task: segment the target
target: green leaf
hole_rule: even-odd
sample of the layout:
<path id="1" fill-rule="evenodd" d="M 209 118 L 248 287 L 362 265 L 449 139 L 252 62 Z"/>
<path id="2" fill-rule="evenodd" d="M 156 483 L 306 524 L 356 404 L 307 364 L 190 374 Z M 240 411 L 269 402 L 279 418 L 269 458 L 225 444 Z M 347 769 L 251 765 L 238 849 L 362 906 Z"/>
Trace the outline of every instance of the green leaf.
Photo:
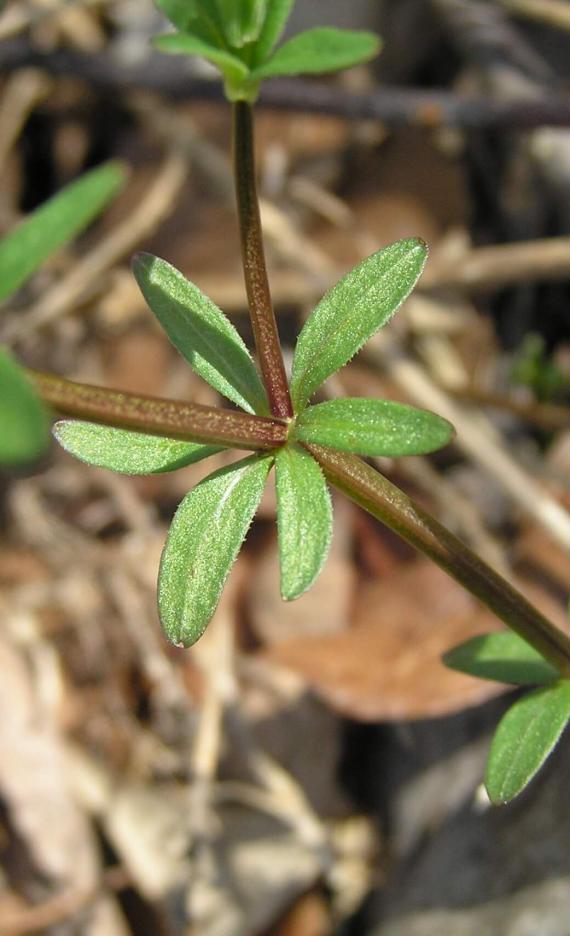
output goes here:
<path id="1" fill-rule="evenodd" d="M 423 241 L 417 238 L 399 241 L 381 250 L 362 262 L 338 282 L 323 298 L 304 325 L 298 340 L 293 362 L 291 389 L 292 397 L 297 410 L 304 408 L 311 396 L 328 377 L 347 363 L 376 331 L 388 322 L 413 289 L 424 267 L 427 257 L 427 247 Z"/>
<path id="2" fill-rule="evenodd" d="M 222 450 L 218 447 L 192 443 L 76 420 L 61 420 L 54 425 L 53 432 L 57 440 L 66 451 L 88 464 L 129 475 L 146 475 L 173 471 L 199 461 Z"/>
<path id="3" fill-rule="evenodd" d="M 148 254 L 139 254 L 133 261 L 134 275 L 149 306 L 165 330 L 170 340 L 197 373 L 220 393 L 250 413 L 266 416 L 269 412 L 265 390 L 248 350 L 234 327 L 220 309 L 192 283 L 167 262 Z"/>
<path id="4" fill-rule="evenodd" d="M 304 442 L 323 445 L 366 456 L 388 456 L 395 457 L 430 453 L 448 444 L 454 433 L 453 426 L 446 420 L 428 411 L 392 401 L 361 398 L 344 398 L 323 403 L 308 408 L 298 416 L 292 436 Z"/>
<path id="5" fill-rule="evenodd" d="M 287 445 L 278 452 L 275 460 L 276 478 L 278 530 L 282 597 L 286 600 L 294 600 L 310 588 L 320 572 L 328 554 L 332 535 L 332 508 L 330 495 L 321 469 L 309 453 L 294 445 Z"/>
<path id="6" fill-rule="evenodd" d="M 491 801 L 496 804 L 507 803 L 519 794 L 536 774 L 557 743 L 570 718 L 570 682 L 565 680 L 546 687 L 542 687 L 518 700 L 509 710 L 501 721 L 493 739 L 486 772 L 485 784 Z"/>
<path id="7" fill-rule="evenodd" d="M 116 194 L 124 182 L 125 173 L 121 166 L 115 163 L 110 163 L 87 173 L 77 181 L 69 185 L 36 210 L 0 242 L 0 301 L 12 294 L 31 276 L 40 265 L 87 226 L 103 209 Z"/>
<path id="8" fill-rule="evenodd" d="M 480 678 L 518 685 L 534 685 L 551 682 L 559 678 L 558 670 L 529 644 L 516 634 L 508 632 L 498 632 L 474 637 L 445 654 L 443 658 L 445 664 L 451 668 Z"/>
<path id="9" fill-rule="evenodd" d="M 271 77 L 335 71 L 348 68 L 373 58 L 380 50 L 380 39 L 372 33 L 342 30 L 331 28 L 316 28 L 297 35 L 278 48 L 268 61 L 253 70 L 250 78 L 255 81 Z"/>
<path id="10" fill-rule="evenodd" d="M 190 23 L 198 15 L 198 5 L 196 0 L 155 0 L 157 6 L 162 12 L 179 30 L 184 31 L 187 29 Z"/>
<path id="11" fill-rule="evenodd" d="M 160 51 L 171 54 L 196 55 L 209 61 L 221 71 L 229 86 L 240 88 L 249 73 L 249 69 L 237 56 L 209 42 L 193 33 L 186 32 L 182 33 L 169 33 L 155 37 L 154 44 Z"/>
<path id="12" fill-rule="evenodd" d="M 242 36 L 244 44 L 255 42 L 259 37 L 266 15 L 268 3 L 272 0 L 242 0 L 243 11 L 242 16 Z"/>
<path id="13" fill-rule="evenodd" d="M 173 520 L 162 556 L 159 575 L 158 598 L 161 621 L 168 639 L 178 646 L 190 646 L 201 636 L 214 613 L 226 579 L 239 551 L 260 501 L 273 459 L 269 457 L 250 456 L 246 459 L 212 474 L 195 487 L 182 502 Z"/>
<path id="14" fill-rule="evenodd" d="M 264 19 L 267 0 L 216 0 L 219 18 L 224 28 L 225 35 L 231 47 L 240 49 L 245 45 L 257 39 Z"/>
<path id="15" fill-rule="evenodd" d="M 192 23 L 190 31 L 196 34 L 197 36 L 210 44 L 229 51 L 224 28 L 224 22 L 219 13 L 218 0 L 196 0 L 196 5 L 198 9 L 197 19 Z"/>
<path id="16" fill-rule="evenodd" d="M 224 33 L 231 47 L 238 48 L 243 45 L 242 30 L 242 4 L 241 0 L 216 0 L 216 3 L 220 19 L 223 24 Z"/>
<path id="17" fill-rule="evenodd" d="M 34 461 L 43 453 L 47 446 L 49 438 L 49 429 L 47 413 L 26 374 L 6 352 L 0 348 L 0 463 L 4 465 L 16 466 Z"/>
<path id="18" fill-rule="evenodd" d="M 263 63 L 272 51 L 278 41 L 284 30 L 295 3 L 295 0 L 270 0 L 262 28 L 256 43 L 255 54 L 255 60 L 257 65 Z"/>

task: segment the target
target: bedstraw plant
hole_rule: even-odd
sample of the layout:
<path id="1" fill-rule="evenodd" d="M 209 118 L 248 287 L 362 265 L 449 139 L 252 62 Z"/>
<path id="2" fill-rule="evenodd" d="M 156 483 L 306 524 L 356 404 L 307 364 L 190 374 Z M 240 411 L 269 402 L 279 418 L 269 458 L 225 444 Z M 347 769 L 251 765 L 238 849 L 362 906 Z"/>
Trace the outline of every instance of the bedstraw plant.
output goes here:
<path id="1" fill-rule="evenodd" d="M 189 647 L 201 636 L 214 612 L 228 574 L 247 534 L 272 468 L 275 472 L 281 587 L 284 600 L 294 600 L 311 586 L 325 562 L 332 531 L 331 484 L 446 570 L 498 615 L 513 632 L 479 637 L 447 655 L 447 664 L 483 678 L 540 687 L 516 702 L 501 723 L 491 748 L 486 785 L 493 802 L 507 802 L 520 792 L 543 763 L 570 718 L 570 639 L 450 532 L 364 460 L 366 456 L 399 456 L 430 453 L 452 441 L 453 427 L 434 413 L 382 399 L 347 399 L 311 403 L 324 382 L 347 363 L 380 328 L 386 325 L 413 289 L 425 265 L 428 247 L 419 239 L 406 239 L 386 247 L 359 264 L 324 296 L 305 323 L 295 347 L 290 382 L 286 374 L 267 277 L 255 180 L 252 107 L 264 78 L 335 70 L 366 61 L 379 51 L 379 40 L 371 34 L 325 29 L 310 30 L 278 45 L 295 0 L 156 0 L 175 29 L 155 40 L 158 48 L 167 53 L 200 55 L 219 69 L 232 108 L 235 180 L 244 274 L 258 366 L 227 316 L 206 296 L 165 260 L 144 253 L 134 258 L 134 275 L 151 310 L 189 366 L 233 405 L 223 408 L 145 397 L 75 383 L 53 375 L 31 374 L 42 399 L 67 418 L 55 423 L 54 434 L 65 449 L 90 464 L 133 475 L 176 470 L 230 447 L 252 453 L 207 477 L 185 497 L 175 514 L 160 563 L 158 594 L 160 618 L 167 637 L 179 647 Z"/>

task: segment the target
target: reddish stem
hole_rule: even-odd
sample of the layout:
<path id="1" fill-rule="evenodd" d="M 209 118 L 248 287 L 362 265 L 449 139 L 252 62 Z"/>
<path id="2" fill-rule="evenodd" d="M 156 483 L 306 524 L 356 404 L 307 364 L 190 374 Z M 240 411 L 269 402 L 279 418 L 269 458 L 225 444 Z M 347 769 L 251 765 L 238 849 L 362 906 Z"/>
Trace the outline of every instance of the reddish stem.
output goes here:
<path id="1" fill-rule="evenodd" d="M 191 442 L 234 447 L 249 450 L 271 450 L 283 444 L 287 436 L 287 426 L 278 420 L 192 403 L 142 396 L 74 382 L 54 375 L 28 371 L 44 401 L 61 413 L 90 421 Z"/>
<path id="2" fill-rule="evenodd" d="M 570 677 L 570 637 L 550 622 L 513 587 L 448 530 L 439 523 L 403 492 L 360 458 L 316 445 L 306 443 L 306 447 L 319 463 L 329 481 L 363 508 L 435 562 L 479 599 L 513 630 L 533 646 L 558 669 L 565 678 Z"/>
<path id="3" fill-rule="evenodd" d="M 262 375 L 273 415 L 279 418 L 288 419 L 294 416 L 268 280 L 264 251 L 257 193 L 253 136 L 253 111 L 248 103 L 239 101 L 234 106 L 234 158 L 235 180 L 245 282 L 253 331 Z"/>

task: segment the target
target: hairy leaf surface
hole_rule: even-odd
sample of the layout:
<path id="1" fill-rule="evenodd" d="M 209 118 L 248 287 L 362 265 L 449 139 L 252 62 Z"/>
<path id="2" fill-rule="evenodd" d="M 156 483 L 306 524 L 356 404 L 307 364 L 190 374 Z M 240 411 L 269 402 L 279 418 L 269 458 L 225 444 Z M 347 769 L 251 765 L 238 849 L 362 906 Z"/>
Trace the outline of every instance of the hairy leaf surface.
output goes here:
<path id="1" fill-rule="evenodd" d="M 321 469 L 309 453 L 297 446 L 288 445 L 277 453 L 275 462 L 277 501 L 277 512 L 282 595 L 285 600 L 294 600 L 306 591 L 315 581 L 327 557 L 332 535 L 332 508 L 330 494 Z"/>
<path id="2" fill-rule="evenodd" d="M 446 420 L 433 413 L 404 404 L 384 400 L 361 398 L 345 398 L 331 401 L 309 407 L 299 415 L 293 435 L 301 441 L 335 447 L 340 450 L 368 456 L 383 456 L 394 457 L 425 454 L 435 451 L 449 443 L 454 433 L 452 425 Z"/>
<path id="3" fill-rule="evenodd" d="M 485 783 L 491 801 L 496 804 L 508 803 L 522 791 L 539 770 L 557 743 L 570 718 L 570 681 L 562 680 L 552 685 L 539 688 L 520 699 L 511 707 L 501 721 L 493 739 L 487 767 Z"/>
<path id="4" fill-rule="evenodd" d="M 343 30 L 331 28 L 317 28 L 298 34 L 278 48 L 268 61 L 253 70 L 251 77 L 255 81 L 266 78 L 280 76 L 330 72 L 354 66 L 372 58 L 380 51 L 380 39 L 372 33 Z"/>
<path id="5" fill-rule="evenodd" d="M 146 475 L 173 471 L 199 461 L 222 450 L 218 447 L 192 443 L 76 420 L 62 420 L 55 424 L 53 431 L 58 442 L 71 454 L 88 464 L 129 475 Z"/>
<path id="6" fill-rule="evenodd" d="M 149 306 L 160 322 L 172 343 L 196 372 L 220 393 L 250 413 L 265 415 L 269 412 L 265 391 L 250 354 L 235 328 L 221 310 L 191 282 L 172 266 L 165 261 L 147 254 L 138 254 L 133 263 L 135 277 Z"/>
<path id="7" fill-rule="evenodd" d="M 49 432 L 47 412 L 23 369 L 0 347 L 0 464 L 14 466 L 30 462 L 40 456 L 46 447 L 49 439 Z"/>
<path id="8" fill-rule="evenodd" d="M 311 396 L 327 378 L 350 360 L 373 334 L 388 322 L 413 289 L 424 267 L 427 257 L 427 248 L 423 241 L 415 238 L 396 242 L 373 255 L 357 266 L 344 277 L 323 297 L 305 324 L 299 337 L 293 361 L 291 392 L 297 410 L 304 408 Z"/>
<path id="9" fill-rule="evenodd" d="M 21 286 L 35 271 L 39 266 L 85 228 L 104 208 L 118 192 L 125 179 L 125 172 L 118 163 L 109 163 L 87 173 L 78 180 L 68 185 L 36 210 L 0 241 L 0 300 L 5 299 Z"/>
<path id="10" fill-rule="evenodd" d="M 446 665 L 453 669 L 481 678 L 519 685 L 538 685 L 559 679 L 559 673 L 553 665 L 543 658 L 541 654 L 515 633 L 499 632 L 475 637 L 446 653 L 443 659 Z"/>
<path id="11" fill-rule="evenodd" d="M 177 510 L 171 526 L 161 560 L 158 589 L 159 610 L 162 624 L 168 639 L 178 646 L 190 646 L 201 636 L 215 611 L 226 579 L 242 544 L 262 496 L 267 477 L 273 461 L 272 457 L 252 456 L 207 477 L 187 495 Z"/>

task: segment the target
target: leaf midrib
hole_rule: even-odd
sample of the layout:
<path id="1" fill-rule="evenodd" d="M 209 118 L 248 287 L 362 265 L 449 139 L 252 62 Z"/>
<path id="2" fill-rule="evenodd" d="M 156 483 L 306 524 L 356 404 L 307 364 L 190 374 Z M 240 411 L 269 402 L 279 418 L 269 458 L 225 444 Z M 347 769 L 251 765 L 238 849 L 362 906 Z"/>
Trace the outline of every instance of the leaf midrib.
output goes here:
<path id="1" fill-rule="evenodd" d="M 368 286 L 364 286 L 358 293 L 356 299 L 353 304 L 353 308 L 352 312 L 347 314 L 333 331 L 324 339 L 319 344 L 301 372 L 302 375 L 297 384 L 298 388 L 302 390 L 307 373 L 312 370 L 314 360 L 321 355 L 323 347 L 328 343 L 337 338 L 339 333 L 344 329 L 351 316 L 354 316 L 354 308 L 372 287 Z M 390 267 L 390 273 L 409 260 L 409 257 L 402 257 Z M 296 398 L 304 404 L 308 398 L 305 394 L 295 393 Z M 384 323 L 382 321 L 377 328 L 381 328 Z M 358 353 L 358 348 L 352 356 Z"/>
<path id="2" fill-rule="evenodd" d="M 215 368 L 223 381 L 235 390 L 242 399 L 241 403 L 234 399 L 233 401 L 247 412 L 254 414 L 268 411 L 264 397 L 256 395 L 255 403 L 250 403 L 247 394 L 243 392 L 243 386 L 244 378 L 234 370 L 234 366 L 219 349 L 217 343 L 206 335 L 201 334 L 199 324 L 194 321 L 195 315 L 190 304 L 181 303 L 182 308 L 191 312 L 185 318 L 192 336 L 201 339 L 213 356 L 229 373 L 236 382 L 233 383 L 225 377 L 219 366 L 213 365 L 202 355 L 196 350 L 193 354 L 198 354 L 206 364 Z M 228 341 L 234 341 L 238 349 L 244 353 L 246 361 L 251 365 L 257 381 L 259 381 L 254 362 L 249 353 L 247 347 L 240 341 L 238 334 L 234 335 L 231 331 L 223 333 L 223 324 L 220 330 Z M 209 305 L 209 301 L 206 296 L 205 306 L 208 310 L 210 320 L 208 324 L 213 328 L 220 326 L 220 319 L 216 313 L 212 314 Z M 182 349 L 185 343 L 183 334 L 176 346 L 180 353 L 192 367 L 192 361 Z M 150 283 L 161 293 L 163 287 L 153 278 Z M 170 324 L 167 314 L 165 318 L 166 323 Z M 246 384 L 245 391 L 251 389 Z"/>

